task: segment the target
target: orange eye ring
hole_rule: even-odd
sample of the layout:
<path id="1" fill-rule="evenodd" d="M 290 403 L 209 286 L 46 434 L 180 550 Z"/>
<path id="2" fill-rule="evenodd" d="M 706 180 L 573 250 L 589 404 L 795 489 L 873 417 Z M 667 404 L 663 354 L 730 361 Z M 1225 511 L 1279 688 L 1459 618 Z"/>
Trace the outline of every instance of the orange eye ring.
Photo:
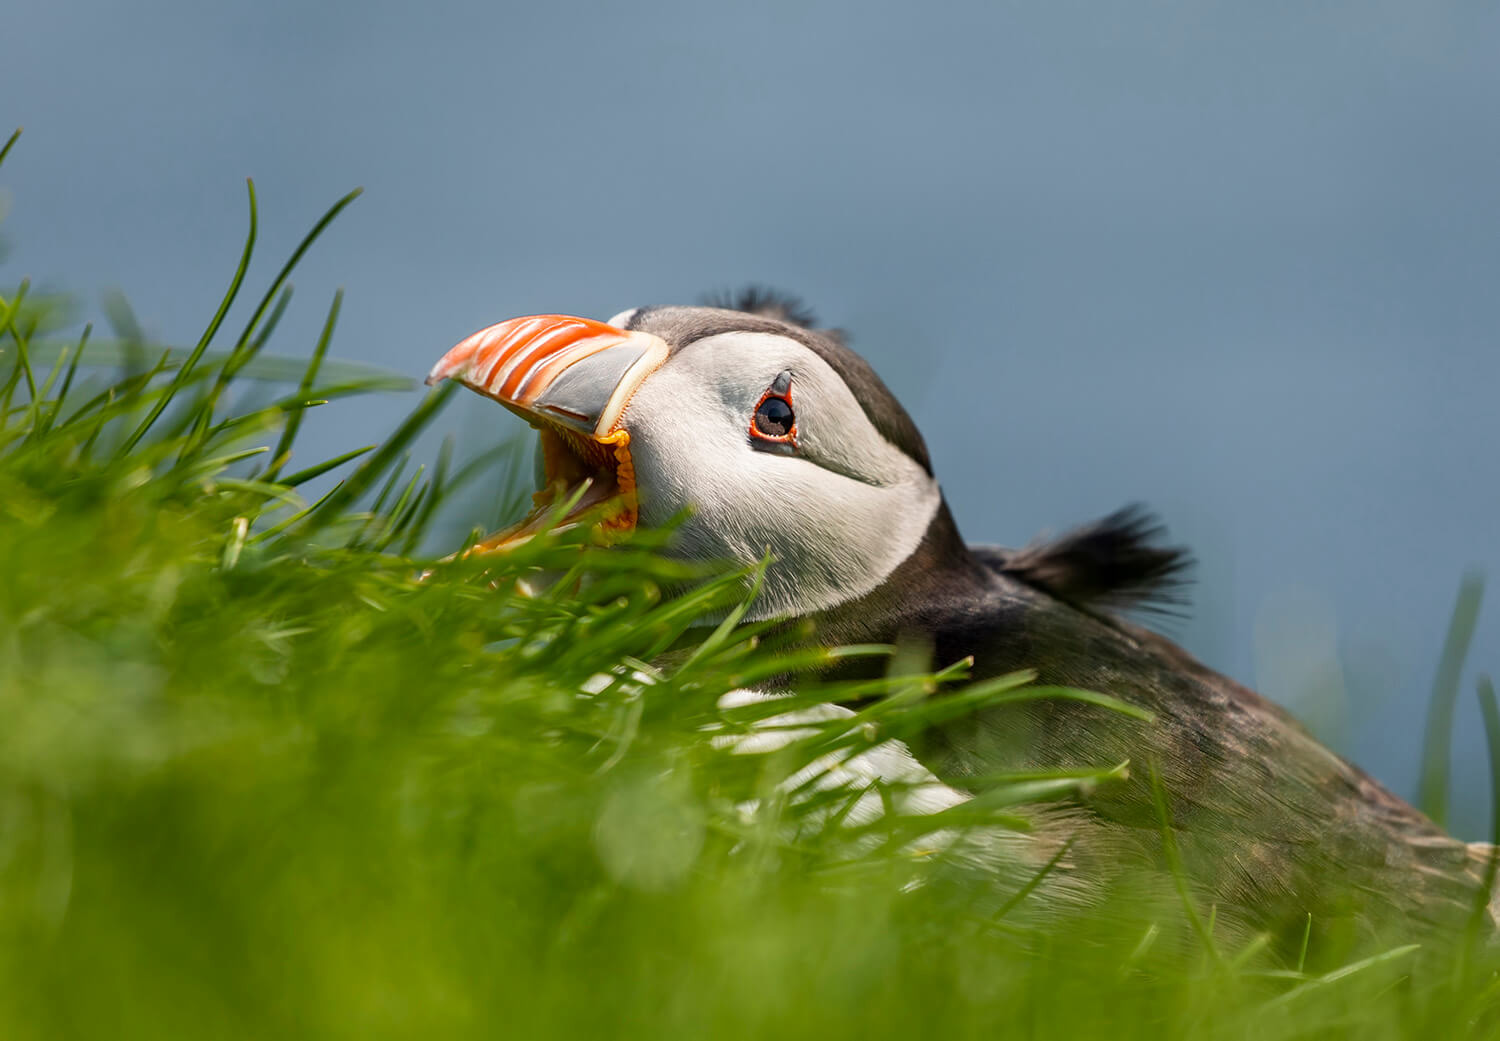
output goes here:
<path id="1" fill-rule="evenodd" d="M 765 392 L 758 401 L 749 424 L 749 433 L 752 440 L 767 444 L 782 445 L 795 449 L 797 445 L 797 429 L 789 382 L 778 379 L 777 383 Z M 784 389 L 778 389 L 778 385 L 784 384 Z"/>

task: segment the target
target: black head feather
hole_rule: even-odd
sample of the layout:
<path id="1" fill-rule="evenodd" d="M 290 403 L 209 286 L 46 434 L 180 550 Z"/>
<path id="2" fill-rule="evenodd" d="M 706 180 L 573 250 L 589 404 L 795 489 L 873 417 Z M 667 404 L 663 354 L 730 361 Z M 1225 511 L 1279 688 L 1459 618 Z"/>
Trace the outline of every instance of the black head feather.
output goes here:
<path id="1" fill-rule="evenodd" d="M 1193 562 L 1187 549 L 1153 544 L 1165 534 L 1165 528 L 1141 505 L 1133 504 L 1052 540 L 1039 541 L 1017 551 L 985 546 L 970 547 L 977 558 L 987 566 L 1080 608 L 1120 612 L 1135 610 L 1174 613 L 1188 603 L 1184 591 Z"/>
<path id="2" fill-rule="evenodd" d="M 738 290 L 714 292 L 706 295 L 703 302 L 707 306 L 762 316 L 808 329 L 818 328 L 818 318 L 808 305 L 794 294 L 758 285 L 751 285 Z"/>

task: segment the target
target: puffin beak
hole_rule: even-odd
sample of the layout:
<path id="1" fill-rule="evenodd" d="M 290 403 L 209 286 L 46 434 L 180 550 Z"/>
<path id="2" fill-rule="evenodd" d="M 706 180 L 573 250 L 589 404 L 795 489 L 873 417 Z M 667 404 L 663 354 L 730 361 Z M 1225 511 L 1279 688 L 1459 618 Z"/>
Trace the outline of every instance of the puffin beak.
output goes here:
<path id="1" fill-rule="evenodd" d="M 621 425 L 622 414 L 639 385 L 666 361 L 670 349 L 665 341 L 649 333 L 627 331 L 590 319 L 561 315 L 539 315 L 511 319 L 476 332 L 448 351 L 431 371 L 427 384 L 451 378 L 507 407 L 539 430 L 547 486 L 532 496 L 536 507 L 525 520 L 480 542 L 470 552 L 501 552 L 546 529 L 574 526 L 582 515 L 603 507 L 597 527 L 603 535 L 633 531 L 638 511 L 628 432 Z M 560 519 L 553 515 L 559 502 L 573 503 Z"/>

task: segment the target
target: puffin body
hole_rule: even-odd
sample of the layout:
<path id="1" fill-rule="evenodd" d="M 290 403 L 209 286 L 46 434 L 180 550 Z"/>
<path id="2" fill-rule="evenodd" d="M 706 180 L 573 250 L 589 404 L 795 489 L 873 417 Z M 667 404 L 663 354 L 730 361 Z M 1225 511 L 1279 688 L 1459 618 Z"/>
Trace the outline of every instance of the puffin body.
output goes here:
<path id="1" fill-rule="evenodd" d="M 1127 510 L 1052 542 L 1016 551 L 966 545 L 943 499 L 924 442 L 910 417 L 862 358 L 784 299 L 753 293 L 722 306 L 642 308 L 603 322 L 552 314 L 511 320 L 473 334 L 447 354 L 428 379 L 455 378 L 513 410 L 539 429 L 548 486 L 533 517 L 479 547 L 497 550 L 557 519 L 554 503 L 578 500 L 564 523 L 607 500 L 606 527 L 655 526 L 683 516 L 675 551 L 697 559 L 769 564 L 749 617 L 796 620 L 825 644 L 916 643 L 929 647 L 937 668 L 970 656 L 975 680 L 1033 669 L 1040 683 L 1104 692 L 1152 713 L 1145 723 L 1081 701 L 1040 699 L 1002 706 L 932 730 L 911 748 L 922 764 L 959 791 L 977 792 L 998 772 L 1092 768 L 1128 760 L 1129 776 L 1064 801 L 1035 806 L 1018 873 L 1049 866 L 1038 897 L 1076 906 L 1102 905 L 1144 863 L 1163 877 L 1177 865 L 1221 924 L 1300 937 L 1306 922 L 1379 922 L 1400 932 L 1457 936 L 1482 902 L 1486 847 L 1466 845 L 1317 742 L 1288 713 L 1118 613 L 1171 595 L 1187 558 L 1153 543 L 1158 532 L 1139 511 Z"/>

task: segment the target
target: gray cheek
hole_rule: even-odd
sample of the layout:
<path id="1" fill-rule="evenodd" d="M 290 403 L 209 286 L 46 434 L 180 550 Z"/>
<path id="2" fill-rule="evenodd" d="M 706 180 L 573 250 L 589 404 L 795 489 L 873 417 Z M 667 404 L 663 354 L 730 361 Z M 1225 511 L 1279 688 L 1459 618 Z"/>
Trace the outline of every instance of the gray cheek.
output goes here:
<path id="1" fill-rule="evenodd" d="M 643 525 L 657 527 L 664 525 L 690 507 L 696 507 L 695 494 L 699 482 L 694 472 L 697 461 L 690 449 L 679 443 L 684 439 L 669 430 L 642 429 L 633 435 L 630 447 L 636 472 L 640 517 Z"/>
<path id="2" fill-rule="evenodd" d="M 739 466 L 728 447 L 681 427 L 669 430 L 640 431 L 631 442 L 638 483 L 639 516 L 642 527 L 663 527 L 686 514 L 677 527 L 673 546 L 675 554 L 696 559 L 737 560 L 743 555 L 735 550 L 737 531 L 743 511 L 739 507 L 746 488 Z"/>
<path id="3" fill-rule="evenodd" d="M 646 527 L 662 527 L 681 511 L 685 504 L 674 502 L 672 497 L 664 493 L 670 490 L 654 487 L 648 487 L 644 485 L 638 485 L 639 522 Z"/>

